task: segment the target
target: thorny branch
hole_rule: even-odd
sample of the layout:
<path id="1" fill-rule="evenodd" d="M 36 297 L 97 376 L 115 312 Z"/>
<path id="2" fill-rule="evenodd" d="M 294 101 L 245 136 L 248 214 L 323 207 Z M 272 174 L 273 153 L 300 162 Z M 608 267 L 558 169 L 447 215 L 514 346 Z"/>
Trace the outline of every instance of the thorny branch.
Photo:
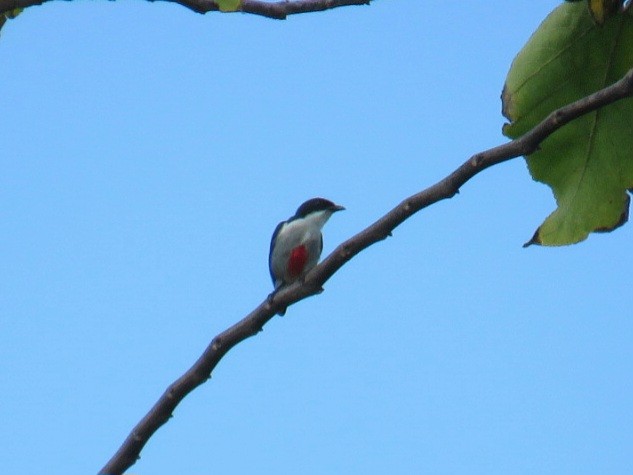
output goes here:
<path id="1" fill-rule="evenodd" d="M 215 337 L 192 367 L 169 387 L 146 415 L 134 428 L 117 452 L 101 471 L 100 475 L 120 475 L 140 457 L 141 450 L 155 432 L 171 417 L 174 410 L 187 394 L 210 378 L 212 371 L 224 355 L 237 344 L 250 337 L 256 335 L 278 310 L 320 292 L 324 283 L 345 264 L 364 249 L 388 237 L 396 227 L 422 209 L 442 200 L 453 197 L 466 182 L 482 171 L 489 167 L 523 155 L 528 155 L 536 151 L 543 140 L 574 119 L 612 103 L 633 95 L 633 68 L 622 79 L 610 86 L 555 111 L 530 131 L 518 139 L 474 155 L 448 176 L 430 187 L 406 199 L 374 223 L 340 245 L 324 260 L 307 275 L 303 283 L 299 282 L 280 290 L 271 302 L 267 299 L 243 319 Z"/>

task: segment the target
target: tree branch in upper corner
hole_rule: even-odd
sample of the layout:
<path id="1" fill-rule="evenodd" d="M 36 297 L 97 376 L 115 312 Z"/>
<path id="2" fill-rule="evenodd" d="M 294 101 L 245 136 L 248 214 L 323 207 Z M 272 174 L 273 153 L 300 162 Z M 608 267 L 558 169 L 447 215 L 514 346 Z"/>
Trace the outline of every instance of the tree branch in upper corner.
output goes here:
<path id="1" fill-rule="evenodd" d="M 541 142 L 560 128 L 573 120 L 607 105 L 633 95 L 633 68 L 621 79 L 612 85 L 553 112 L 533 129 L 518 139 L 474 155 L 444 179 L 424 190 L 407 198 L 374 223 L 337 247 L 331 254 L 308 274 L 303 283 L 297 282 L 279 291 L 271 302 L 268 298 L 243 319 L 215 337 L 192 367 L 176 381 L 170 385 L 151 409 L 134 428 L 119 449 L 101 471 L 101 475 L 120 475 L 140 457 L 141 450 L 155 432 L 171 417 L 174 410 L 187 394 L 210 378 L 212 371 L 227 352 L 240 342 L 258 333 L 280 308 L 284 308 L 305 298 L 320 293 L 323 285 L 337 271 L 361 251 L 389 236 L 396 227 L 422 209 L 440 201 L 454 196 L 464 184 L 480 172 L 489 167 L 523 155 L 528 155 L 537 150 Z"/>
<path id="2" fill-rule="evenodd" d="M 243 0 L 239 9 L 241 12 L 263 16 L 268 18 L 284 20 L 289 15 L 322 11 L 346 6 L 363 5 L 369 5 L 372 0 L 298 0 L 278 1 L 272 2 L 256 0 Z M 219 11 L 219 6 L 214 0 L 165 0 L 175 2 L 187 7 L 199 13 L 205 13 L 211 11 Z"/>
<path id="3" fill-rule="evenodd" d="M 251 14 L 258 15 L 273 19 L 285 19 L 289 15 L 322 11 L 328 10 L 340 7 L 359 5 L 369 5 L 372 0 L 299 0 L 277 1 L 272 2 L 256 0 L 243 0 L 238 11 Z M 214 0 L 163 0 L 170 2 L 180 4 L 198 13 L 204 14 L 205 13 L 220 10 L 219 6 Z M 0 12 L 4 12 L 13 10 L 17 8 L 26 8 L 32 6 L 40 5 L 51 0 L 0 0 Z"/>

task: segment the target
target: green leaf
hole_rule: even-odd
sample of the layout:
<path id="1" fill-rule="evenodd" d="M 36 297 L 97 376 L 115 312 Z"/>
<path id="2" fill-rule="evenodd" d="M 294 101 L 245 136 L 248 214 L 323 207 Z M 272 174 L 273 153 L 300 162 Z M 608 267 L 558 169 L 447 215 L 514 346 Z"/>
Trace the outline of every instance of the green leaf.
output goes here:
<path id="1" fill-rule="evenodd" d="M 234 12 L 240 10 L 242 2 L 242 0 L 215 0 L 221 12 Z"/>
<path id="2" fill-rule="evenodd" d="M 13 19 L 17 17 L 23 10 L 23 8 L 16 8 L 12 10 L 10 10 L 4 13 L 8 19 Z"/>
<path id="3" fill-rule="evenodd" d="M 21 8 L 14 8 L 16 9 L 6 11 L 0 13 L 0 31 L 5 23 L 6 23 L 7 19 L 13 19 L 24 10 Z"/>
<path id="4" fill-rule="evenodd" d="M 621 0 L 588 0 L 588 5 L 590 13 L 594 20 L 597 24 L 602 25 L 610 17 L 616 14 L 621 3 Z"/>
<path id="5" fill-rule="evenodd" d="M 542 224 L 527 244 L 564 245 L 579 242 L 595 231 L 609 231 L 623 224 L 628 218 L 629 197 L 625 191 L 633 187 L 633 99 L 626 99 L 584 116 L 563 127 L 543 142 L 539 151 L 526 158 L 529 170 L 534 179 L 547 184 L 552 188 L 558 207 Z M 504 115 L 511 121 L 502 128 L 505 135 L 515 139 L 528 131 L 554 110 L 611 84 L 622 77 L 633 65 L 633 17 L 626 13 L 610 17 L 601 27 L 594 23 L 586 7 L 579 3 L 563 3 L 548 16 L 514 60 L 508 75 L 502 96 Z"/>

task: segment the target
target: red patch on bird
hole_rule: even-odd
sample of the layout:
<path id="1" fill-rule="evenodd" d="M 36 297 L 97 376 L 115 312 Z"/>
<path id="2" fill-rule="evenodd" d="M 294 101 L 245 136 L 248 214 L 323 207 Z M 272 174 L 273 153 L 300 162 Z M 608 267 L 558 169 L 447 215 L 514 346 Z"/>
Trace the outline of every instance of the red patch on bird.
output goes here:
<path id="1" fill-rule="evenodd" d="M 293 277 L 298 277 L 303 271 L 308 258 L 308 253 L 306 248 L 304 245 L 300 245 L 292 250 L 289 258 L 288 263 L 287 269 L 289 274 Z"/>

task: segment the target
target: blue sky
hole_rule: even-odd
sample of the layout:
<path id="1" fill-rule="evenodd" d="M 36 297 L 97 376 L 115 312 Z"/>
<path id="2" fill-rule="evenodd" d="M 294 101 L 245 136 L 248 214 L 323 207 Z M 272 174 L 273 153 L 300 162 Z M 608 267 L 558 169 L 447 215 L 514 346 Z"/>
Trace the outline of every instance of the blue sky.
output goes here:
<path id="1" fill-rule="evenodd" d="M 158 2 L 53 2 L 28 10 L 2 28 L 0 198 L 0 418 L 0 465 L 6 473 L 86 474 L 98 471 L 167 386 L 195 361 L 210 340 L 261 302 L 271 290 L 266 261 L 271 231 L 307 198 L 322 195 L 347 207 L 325 226 L 325 253 L 375 220 L 405 197 L 436 182 L 478 151 L 503 143 L 500 92 L 511 60 L 556 2 L 425 2 L 376 0 L 371 6 L 296 16 L 283 23 L 241 14 L 200 16 L 176 5 Z M 463 187 L 459 196 L 424 210 L 395 231 L 394 236 L 357 256 L 328 282 L 324 294 L 301 302 L 225 356 L 210 380 L 181 403 L 172 420 L 151 439 L 130 474 L 278 473 L 469 473 L 621 474 L 633 471 L 633 421 L 633 324 L 630 307 L 631 225 L 568 248 L 521 248 L 555 205 L 549 189 L 531 180 L 522 159 L 487 170 Z"/>

